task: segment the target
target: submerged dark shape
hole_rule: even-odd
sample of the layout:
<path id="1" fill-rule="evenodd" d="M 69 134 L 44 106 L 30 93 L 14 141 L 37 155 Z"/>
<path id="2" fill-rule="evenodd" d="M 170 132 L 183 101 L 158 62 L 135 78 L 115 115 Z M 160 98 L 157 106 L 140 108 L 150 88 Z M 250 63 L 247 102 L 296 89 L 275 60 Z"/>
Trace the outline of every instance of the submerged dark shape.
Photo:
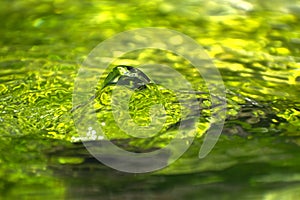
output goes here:
<path id="1" fill-rule="evenodd" d="M 150 78 L 140 70 L 134 67 L 130 66 L 122 65 L 118 65 L 109 73 L 103 84 L 102 89 L 110 85 L 112 85 L 116 84 L 126 86 L 132 89 L 139 88 L 143 87 L 151 82 Z"/>
<path id="2" fill-rule="evenodd" d="M 147 84 L 152 83 L 152 82 L 148 76 L 140 70 L 134 67 L 125 65 L 119 65 L 115 67 L 114 67 L 112 71 L 109 73 L 104 81 L 100 90 L 112 85 L 119 85 L 124 86 L 130 89 L 145 89 Z M 87 104 L 89 102 L 85 102 L 72 108 L 70 112 L 73 112 L 79 108 Z M 90 101 L 94 100 L 97 96 L 97 94 L 92 96 L 89 100 Z"/>

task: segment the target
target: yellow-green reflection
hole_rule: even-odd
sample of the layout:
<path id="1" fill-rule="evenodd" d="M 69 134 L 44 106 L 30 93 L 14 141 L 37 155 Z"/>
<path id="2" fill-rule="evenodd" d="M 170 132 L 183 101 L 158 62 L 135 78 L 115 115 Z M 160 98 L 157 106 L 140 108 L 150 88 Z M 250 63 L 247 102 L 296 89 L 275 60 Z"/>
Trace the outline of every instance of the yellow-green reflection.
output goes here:
<path id="1" fill-rule="evenodd" d="M 154 198 L 159 196 L 183 198 L 214 197 L 234 198 L 249 197 L 270 199 L 296 197 L 300 191 L 289 187 L 299 181 L 299 112 L 300 105 L 299 98 L 300 67 L 299 60 L 300 47 L 299 2 L 278 0 L 272 1 L 239 0 L 187 1 L 166 1 L 156 0 L 147 2 L 134 0 L 123 2 L 116 1 L 46 0 L 10 1 L 2 0 L 0 4 L 0 161 L 0 196 L 9 199 L 60 199 L 79 196 L 83 199 L 109 196 L 119 198 L 124 196 Z M 117 173 L 97 164 L 80 145 L 70 144 L 71 138 L 77 136 L 71 117 L 73 82 L 80 65 L 92 48 L 105 39 L 121 31 L 150 26 L 170 28 L 185 33 L 199 42 L 206 50 L 220 70 L 228 90 L 228 118 L 221 139 L 210 156 L 200 162 L 196 157 L 201 141 L 201 137 L 208 127 L 207 118 L 210 114 L 209 110 L 204 110 L 198 126 L 199 137 L 194 146 L 182 159 L 160 173 L 136 177 L 130 176 L 122 177 Z M 110 138 L 126 148 L 134 147 L 141 151 L 165 146 L 174 133 L 172 129 L 166 130 L 160 140 L 144 140 L 130 141 L 113 125 L 106 125 Z M 171 53 L 156 59 L 166 64 L 172 64 L 174 68 L 183 73 L 192 74 L 192 69 L 186 66 L 190 65 Z M 159 52 L 143 51 L 138 58 L 133 59 L 128 55 L 115 61 L 114 65 L 123 64 L 137 66 L 144 60 L 151 60 Z M 205 91 L 202 79 L 189 75 L 189 79 L 198 91 Z M 176 104 L 169 104 L 171 116 L 168 123 L 175 124 L 178 119 Z M 112 116 L 102 111 L 98 117 L 110 121 Z M 101 94 L 102 101 L 110 98 L 107 92 Z M 180 43 L 180 38 L 170 38 L 171 43 Z M 203 101 L 203 107 L 209 107 L 210 101 Z M 102 108 L 96 101 L 94 106 L 98 109 Z M 135 114 L 144 117 L 143 111 Z M 198 97 L 206 98 L 205 94 Z M 166 93 L 171 97 L 173 93 Z"/>

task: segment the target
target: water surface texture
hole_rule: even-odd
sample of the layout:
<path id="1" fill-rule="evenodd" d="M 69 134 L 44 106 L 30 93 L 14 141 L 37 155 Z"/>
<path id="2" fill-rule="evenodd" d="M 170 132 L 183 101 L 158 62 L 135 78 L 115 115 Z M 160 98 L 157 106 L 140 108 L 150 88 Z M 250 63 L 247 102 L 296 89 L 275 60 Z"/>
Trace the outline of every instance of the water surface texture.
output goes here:
<path id="1" fill-rule="evenodd" d="M 30 0 L 1 0 L 0 5 L 0 199 L 267 199 L 297 199 L 300 195 L 300 62 L 300 2 L 295 0 L 284 0 L 263 1 L 255 0 L 171 1 L 157 0 L 147 2 L 134 0 L 124 2 L 116 1 L 42 0 L 38 1 Z M 152 50 L 147 50 L 128 54 L 115 60 L 112 66 L 127 65 L 135 67 L 153 60 L 171 66 L 187 77 L 195 89 L 200 100 L 201 113 L 195 141 L 183 157 L 163 170 L 145 174 L 126 174 L 107 167 L 97 161 L 76 138 L 78 138 L 71 113 L 80 113 L 85 105 L 72 106 L 72 96 L 75 78 L 78 70 L 90 51 L 100 42 L 120 32 L 145 27 L 163 27 L 181 32 L 189 36 L 202 45 L 220 71 L 226 88 L 227 104 L 227 117 L 220 139 L 210 154 L 201 160 L 197 158 L 208 124 L 208 120 L 211 115 L 209 96 L 202 77 L 197 76 L 188 62 L 174 54 Z M 130 113 L 134 121 L 142 126 L 150 123 L 149 112 L 151 105 L 160 103 L 165 106 L 168 117 L 158 136 L 153 139 L 136 139 L 128 136 L 121 131 L 114 122 L 109 103 L 111 91 L 115 86 L 112 79 L 108 77 L 104 87 L 99 85 L 95 94 L 86 104 L 93 103 L 99 120 L 105 124 L 103 128 L 110 140 L 122 148 L 136 152 L 148 152 L 165 146 L 172 138 L 182 115 L 196 117 L 193 113 L 181 113 L 173 91 L 163 88 L 153 85 L 142 86 L 130 100 Z M 182 95 L 188 103 L 190 96 L 189 91 L 182 91 Z M 90 141 L 89 146 L 98 146 L 97 142 Z M 103 78 L 109 75 L 110 71 L 106 71 Z"/>

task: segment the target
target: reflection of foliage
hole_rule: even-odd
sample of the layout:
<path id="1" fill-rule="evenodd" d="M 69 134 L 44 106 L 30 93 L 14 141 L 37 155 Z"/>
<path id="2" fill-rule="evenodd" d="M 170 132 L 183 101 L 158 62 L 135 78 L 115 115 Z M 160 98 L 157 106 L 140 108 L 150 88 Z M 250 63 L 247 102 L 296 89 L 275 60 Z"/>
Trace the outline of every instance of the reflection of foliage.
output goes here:
<path id="1" fill-rule="evenodd" d="M 175 4 L 164 2 L 158 5 L 154 3 L 139 3 L 131 0 L 127 5 L 108 3 L 104 6 L 93 1 L 87 3 L 63 1 L 52 3 L 45 1 L 18 1 L 13 4 L 2 1 L 0 6 L 5 9 L 1 13 L 7 21 L 3 25 L 1 36 L 2 47 L 0 53 L 5 56 L 1 62 L 1 78 L 4 82 L 0 84 L 0 91 L 3 101 L 0 107 L 4 111 L 0 119 L 4 122 L 2 132 L 29 133 L 40 131 L 44 134 L 57 138 L 70 138 L 75 132 L 68 113 L 71 107 L 71 96 L 75 71 L 78 67 L 74 62 L 89 52 L 94 44 L 120 31 L 137 27 L 150 26 L 162 26 L 172 28 L 187 34 L 204 46 L 212 57 L 216 58 L 215 63 L 221 70 L 226 86 L 234 92 L 234 96 L 228 96 L 231 100 L 238 93 L 258 101 L 297 100 L 296 86 L 287 84 L 297 84 L 299 76 L 295 75 L 299 66 L 295 57 L 290 57 L 299 53 L 298 28 L 297 23 L 298 15 L 287 6 L 287 13 L 280 13 L 273 11 L 274 7 L 265 2 L 256 2 L 255 7 L 241 11 L 227 2 L 220 4 L 213 2 L 207 3 L 201 2 L 202 7 L 192 2 L 188 3 L 184 2 Z M 229 109 L 231 115 L 238 112 L 239 106 L 232 101 L 233 105 Z M 176 59 L 174 67 L 181 72 L 187 69 L 177 63 L 182 61 Z M 22 48 L 16 51 L 12 46 L 16 44 L 23 44 Z M 76 48 L 69 41 L 80 41 Z M 139 59 L 153 54 L 145 52 Z M 285 6 L 282 2 L 277 1 L 278 7 Z M 277 104 L 272 104 L 275 111 L 279 109 Z M 18 74 L 9 69 L 18 70 Z M 99 25 L 102 33 L 98 34 Z M 161 62 L 168 64 L 166 59 Z M 117 9 L 123 12 L 113 12 Z M 282 86 L 287 90 L 281 91 Z M 83 34 L 90 37 L 82 37 Z M 284 109 L 280 104 L 280 110 Z M 129 64 L 138 64 L 134 62 Z"/>
<path id="2" fill-rule="evenodd" d="M 37 0 L 19 1 L 0 1 L 0 103 L 0 192 L 17 195 L 27 190 L 32 191 L 38 186 L 50 189 L 54 199 L 62 197 L 64 190 L 62 183 L 51 176 L 51 172 L 47 170 L 47 160 L 42 151 L 57 145 L 51 138 L 67 141 L 76 134 L 70 113 L 74 78 L 79 67 L 77 63 L 82 61 L 92 48 L 101 41 L 119 32 L 129 29 L 152 26 L 159 26 L 177 30 L 190 36 L 199 42 L 206 50 L 220 70 L 228 90 L 228 117 L 224 131 L 239 147 L 230 152 L 224 151 L 233 145 L 224 138 L 215 154 L 215 159 L 200 167 L 204 172 L 219 166 L 234 167 L 222 173 L 216 180 L 230 179 L 233 169 L 244 170 L 244 165 L 233 166 L 240 161 L 238 156 L 232 160 L 232 155 L 239 154 L 244 160 L 251 151 L 251 159 L 257 158 L 256 162 L 267 162 L 281 172 L 286 166 L 279 162 L 270 162 L 283 155 L 274 156 L 274 150 L 282 148 L 284 159 L 289 153 L 294 158 L 297 153 L 293 147 L 290 151 L 288 146 L 274 144 L 274 140 L 269 140 L 269 136 L 279 135 L 284 138 L 276 143 L 295 143 L 299 145 L 299 95 L 299 59 L 300 47 L 299 4 L 292 6 L 283 1 L 249 1 L 253 6 L 248 7 L 244 0 L 232 1 L 146 1 L 131 0 L 124 3 L 109 1 L 103 3 L 99 1 L 62 0 L 56 1 Z M 196 90 L 202 92 L 206 90 L 201 79 L 190 76 L 193 72 L 188 63 L 169 53 L 163 56 L 157 51 L 144 51 L 139 58 L 121 58 L 113 64 L 129 64 L 137 67 L 142 59 L 156 61 L 171 65 L 181 73 L 186 73 Z M 146 149 L 164 146 L 175 128 L 180 117 L 174 94 L 165 90 L 163 96 L 172 103 L 166 105 L 170 117 L 167 125 L 172 125 L 161 140 L 140 140 L 132 142 L 133 146 Z M 107 123 L 114 118 L 108 114 L 109 106 L 97 104 L 98 97 L 108 101 L 110 97 L 102 91 L 101 96 L 97 96 L 95 106 L 101 113 L 98 119 L 104 118 Z M 198 127 L 199 137 L 208 127 L 207 118 L 211 113 L 205 108 Z M 73 155 L 58 158 L 57 164 L 79 164 L 83 160 Z M 106 131 L 111 139 L 124 138 L 116 126 L 110 125 Z M 299 160 L 291 158 L 284 163 L 296 172 Z M 141 112 L 131 112 L 137 121 L 144 117 L 143 104 L 139 104 Z M 209 108 L 209 96 L 202 94 L 197 97 L 204 99 L 202 105 Z M 245 169 L 254 171 L 264 167 L 264 163 L 255 165 Z M 192 162 L 183 173 L 191 173 L 197 164 Z M 138 92 L 131 103 L 133 107 L 137 103 L 134 99 L 143 93 L 151 93 L 151 90 Z M 263 142 L 257 145 L 256 136 Z M 166 173 L 177 173 L 172 168 Z M 260 149 L 268 145 L 268 151 Z M 147 114 L 145 121 L 150 121 Z M 254 181 L 248 176 L 249 182 Z M 242 138 L 233 136 L 239 134 Z M 289 176 L 278 176 L 282 178 Z"/>
<path id="3" fill-rule="evenodd" d="M 49 196 L 49 198 L 60 199 L 64 196 L 65 191 L 62 182 L 51 176 L 50 172 L 47 168 L 47 159 L 43 153 L 50 148 L 63 143 L 55 140 L 46 140 L 42 137 L 36 137 L 30 136 L 0 137 L 0 150 L 1 154 L 0 161 L 0 193 L 2 197 L 8 197 L 8 199 L 19 199 L 22 195 L 22 198 L 38 199 L 45 195 Z M 31 190 L 41 191 L 35 193 L 27 192 L 27 190 Z"/>

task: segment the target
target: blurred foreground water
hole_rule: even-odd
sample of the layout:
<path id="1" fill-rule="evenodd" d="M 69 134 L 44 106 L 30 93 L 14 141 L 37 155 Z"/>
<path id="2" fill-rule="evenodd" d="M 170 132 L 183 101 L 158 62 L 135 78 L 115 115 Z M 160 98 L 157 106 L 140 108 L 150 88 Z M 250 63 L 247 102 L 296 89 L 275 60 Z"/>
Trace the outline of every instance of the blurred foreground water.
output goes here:
<path id="1" fill-rule="evenodd" d="M 300 196 L 300 102 L 299 98 L 300 66 L 300 2 L 295 0 L 255 1 L 232 0 L 196 1 L 156 1 L 143 2 L 131 0 L 126 2 L 108 1 L 71 1 L 67 0 L 43 1 L 12 1 L 2 0 L 0 4 L 0 180 L 0 199 L 203 199 L 295 199 Z M 212 152 L 205 159 L 198 160 L 198 154 L 207 126 L 205 115 L 210 115 L 209 111 L 203 113 L 198 134 L 192 146 L 178 161 L 161 171 L 145 174 L 126 174 L 109 168 L 103 165 L 90 155 L 80 142 L 75 142 L 71 139 L 78 137 L 71 115 L 73 86 L 77 71 L 88 54 L 97 44 L 119 32 L 145 27 L 164 27 L 184 33 L 194 39 L 203 46 L 221 73 L 227 90 L 227 119 L 221 137 Z M 133 146 L 141 151 L 163 146 L 167 143 L 162 139 L 152 143 L 148 141 L 133 141 L 119 134 L 114 124 L 109 123 L 105 128 L 111 140 L 125 148 Z M 179 72 L 188 74 L 194 72 L 180 60 L 169 55 L 176 62 L 175 67 Z M 172 116 L 168 122 L 170 126 L 177 123 L 176 104 L 171 104 L 168 111 Z M 99 119 L 111 120 L 106 113 L 109 109 L 98 104 Z M 141 61 L 124 58 L 114 61 L 118 64 L 129 64 L 138 65 Z M 195 85 L 199 91 L 204 90 L 201 79 L 190 77 L 189 81 Z M 141 59 L 151 59 L 145 51 Z M 166 128 L 165 133 L 171 135 L 173 130 Z M 145 113 L 136 113 L 138 118 Z M 98 145 L 92 141 L 89 145 Z M 162 62 L 166 62 L 162 56 Z"/>

